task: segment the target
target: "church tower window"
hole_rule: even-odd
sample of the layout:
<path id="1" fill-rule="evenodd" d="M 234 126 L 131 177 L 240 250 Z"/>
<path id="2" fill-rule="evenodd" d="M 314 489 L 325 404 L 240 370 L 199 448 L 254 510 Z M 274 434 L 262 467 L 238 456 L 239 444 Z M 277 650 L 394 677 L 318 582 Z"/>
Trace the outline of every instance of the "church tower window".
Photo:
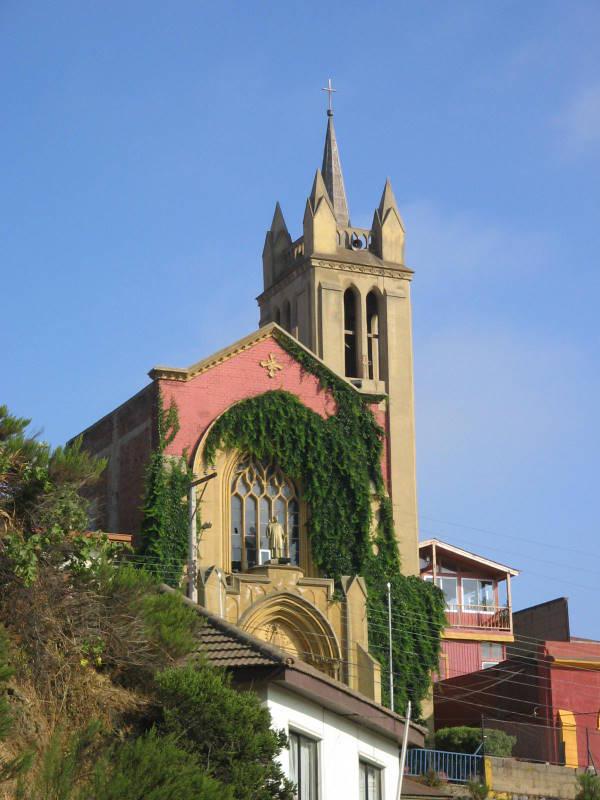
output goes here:
<path id="1" fill-rule="evenodd" d="M 247 458 L 239 462 L 233 476 L 231 487 L 231 560 L 233 572 L 244 571 L 258 564 L 263 563 L 271 557 L 267 530 L 268 523 L 275 518 L 282 525 L 287 538 L 287 547 L 291 565 L 299 565 L 300 553 L 299 501 L 295 487 L 275 465 L 265 465 L 254 459 Z"/>
<path id="2" fill-rule="evenodd" d="M 344 294 L 344 338 L 345 360 L 345 375 L 348 377 L 358 377 L 358 348 L 357 325 L 358 313 L 357 315 L 358 296 L 354 289 L 348 288 Z"/>
<path id="3" fill-rule="evenodd" d="M 291 332 L 291 305 L 289 300 L 284 303 L 283 307 L 282 324 L 286 331 Z"/>
<path id="4" fill-rule="evenodd" d="M 366 302 L 367 324 L 368 367 L 368 378 L 378 380 L 381 376 L 380 361 L 379 322 L 379 308 L 378 297 L 372 290 L 367 296 Z"/>

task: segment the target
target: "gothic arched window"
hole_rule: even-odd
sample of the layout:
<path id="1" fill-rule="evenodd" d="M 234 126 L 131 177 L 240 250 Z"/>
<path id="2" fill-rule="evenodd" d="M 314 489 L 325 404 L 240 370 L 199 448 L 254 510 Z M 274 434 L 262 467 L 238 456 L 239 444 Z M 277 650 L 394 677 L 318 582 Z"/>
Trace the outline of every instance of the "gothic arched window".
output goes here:
<path id="1" fill-rule="evenodd" d="M 357 311 L 358 301 L 357 293 L 352 288 L 348 288 L 344 294 L 344 337 L 345 359 L 345 375 L 348 377 L 358 377 L 358 342 L 357 329 L 358 315 Z"/>
<path id="2" fill-rule="evenodd" d="M 368 375 L 369 379 L 379 379 L 381 375 L 380 363 L 379 320 L 379 307 L 378 298 L 375 292 L 371 291 L 367 296 L 366 301 L 367 327 L 368 363 Z"/>
<path id="3" fill-rule="evenodd" d="M 233 572 L 244 571 L 270 558 L 267 526 L 270 520 L 274 518 L 282 525 L 287 535 L 290 563 L 299 566 L 300 549 L 299 502 L 295 487 L 275 465 L 265 465 L 255 459 L 245 458 L 238 463 L 233 476 L 231 486 L 231 563 Z"/>

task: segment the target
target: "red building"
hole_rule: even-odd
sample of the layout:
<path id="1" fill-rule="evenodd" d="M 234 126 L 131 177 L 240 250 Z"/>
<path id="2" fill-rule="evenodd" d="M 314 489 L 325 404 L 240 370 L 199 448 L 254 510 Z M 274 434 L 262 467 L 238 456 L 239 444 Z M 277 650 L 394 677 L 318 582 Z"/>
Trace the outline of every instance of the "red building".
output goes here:
<path id="1" fill-rule="evenodd" d="M 514 641 L 511 604 L 511 579 L 520 573 L 516 570 L 436 539 L 420 542 L 420 572 L 423 579 L 435 582 L 445 595 L 448 625 L 442 635 L 442 651 L 439 670 L 439 679 L 452 678 L 493 666 L 506 658 L 506 647 Z"/>
<path id="2" fill-rule="evenodd" d="M 574 638 L 569 633 L 568 606 L 565 597 L 514 613 L 515 643 L 508 648 L 508 658 L 494 667 L 440 681 L 434 687 L 435 728 L 460 725 L 483 725 L 506 731 L 517 738 L 514 756 L 577 767 L 600 766 L 600 642 Z M 545 629 L 549 630 L 561 640 L 543 640 Z"/>

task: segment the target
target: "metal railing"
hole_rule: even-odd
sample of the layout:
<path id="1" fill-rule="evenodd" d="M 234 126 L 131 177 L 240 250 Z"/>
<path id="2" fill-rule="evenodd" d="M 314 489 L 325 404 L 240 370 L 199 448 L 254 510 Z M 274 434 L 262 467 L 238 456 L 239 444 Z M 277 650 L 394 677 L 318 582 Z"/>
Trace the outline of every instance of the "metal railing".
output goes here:
<path id="1" fill-rule="evenodd" d="M 470 780 L 477 780 L 483 774 L 483 756 L 426 749 L 414 748 L 407 751 L 406 771 L 407 775 L 416 777 L 425 775 L 429 772 L 435 772 L 439 777 L 455 783 L 466 783 Z"/>
<path id="2" fill-rule="evenodd" d="M 504 631 L 511 631 L 511 609 L 507 606 L 481 605 L 460 605 L 454 604 L 446 607 L 446 615 L 449 626 Z"/>

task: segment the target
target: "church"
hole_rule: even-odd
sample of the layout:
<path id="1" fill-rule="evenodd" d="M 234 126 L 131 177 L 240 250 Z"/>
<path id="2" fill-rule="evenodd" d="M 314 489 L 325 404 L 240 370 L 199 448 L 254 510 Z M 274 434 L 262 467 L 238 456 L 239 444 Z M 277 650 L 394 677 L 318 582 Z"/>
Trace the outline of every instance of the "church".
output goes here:
<path id="1" fill-rule="evenodd" d="M 324 507 L 323 496 L 310 485 L 310 442 L 294 475 L 270 452 L 250 452 L 223 431 L 222 423 L 233 410 L 261 398 L 292 397 L 294 408 L 316 426 L 330 422 L 340 410 L 340 396 L 366 409 L 380 433 L 380 490 L 371 482 L 370 517 L 375 528 L 383 500 L 392 518 L 396 546 L 403 575 L 419 575 L 415 457 L 411 299 L 412 270 L 404 263 L 404 227 L 389 180 L 385 184 L 369 230 L 351 224 L 332 112 L 329 108 L 321 170 L 317 170 L 305 207 L 301 236 L 293 239 L 278 203 L 263 249 L 263 288 L 258 297 L 259 327 L 242 339 L 189 366 L 156 366 L 149 372 L 150 384 L 82 433 L 85 448 L 109 461 L 93 502 L 96 529 L 140 536 L 145 466 L 158 441 L 159 406 L 177 406 L 179 431 L 166 448 L 167 457 L 185 457 L 198 483 L 196 494 L 199 512 L 196 550 L 198 602 L 211 613 L 300 659 L 365 696 L 381 703 L 382 667 L 369 648 L 368 591 L 364 576 L 353 571 L 327 570 L 322 565 L 340 554 L 326 554 L 315 530 L 316 503 Z M 368 557 L 378 558 L 378 547 L 373 540 Z M 349 560 L 348 570 L 356 570 L 357 559 Z M 352 441 L 345 446 L 352 459 Z"/>

